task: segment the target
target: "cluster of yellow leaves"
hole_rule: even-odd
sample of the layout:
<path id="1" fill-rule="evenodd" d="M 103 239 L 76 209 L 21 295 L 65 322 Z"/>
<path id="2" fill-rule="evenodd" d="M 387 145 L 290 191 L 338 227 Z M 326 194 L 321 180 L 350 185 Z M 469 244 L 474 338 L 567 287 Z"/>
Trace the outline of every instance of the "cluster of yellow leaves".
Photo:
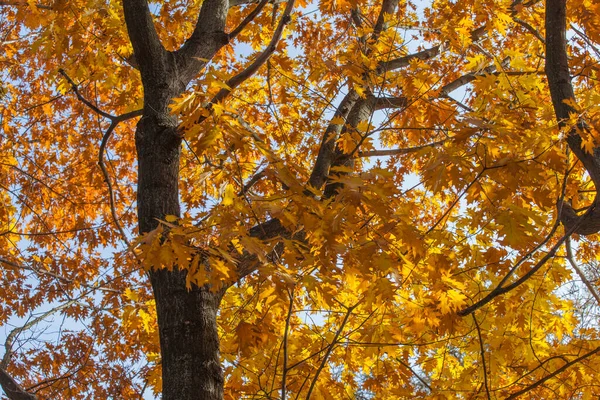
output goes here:
<path id="1" fill-rule="evenodd" d="M 544 74 L 544 46 L 515 17 L 543 34 L 543 4 L 536 2 L 510 9 L 511 0 L 434 1 L 423 8 L 420 2 L 402 1 L 396 13 L 384 16 L 389 28 L 372 40 L 381 2 L 327 1 L 301 3 L 287 34 L 268 64 L 223 103 L 207 104 L 257 54 L 239 55 L 239 47 L 259 51 L 271 37 L 279 6 L 269 5 L 172 105 L 186 139 L 180 171 L 183 217 L 166 216 L 156 230 L 138 238 L 130 248 L 124 246 L 111 218 L 106 185 L 97 165 L 99 143 L 107 123 L 78 101 L 60 68 L 96 106 L 116 115 L 141 107 L 143 98 L 138 73 L 129 63 L 132 52 L 119 4 L 108 0 L 54 1 L 50 10 L 31 4 L 0 8 L 1 65 L 0 214 L 0 322 L 29 317 L 44 305 L 69 304 L 58 312 L 72 323 L 59 340 L 24 346 L 12 356 L 9 371 L 27 387 L 57 377 L 39 390 L 47 398 L 136 398 L 146 384 L 160 392 L 160 362 L 154 305 L 143 269 L 186 269 L 188 286 L 209 284 L 214 290 L 231 285 L 220 305 L 219 326 L 227 398 L 278 397 L 284 384 L 290 396 L 334 399 L 373 395 L 377 398 L 445 398 L 504 397 L 540 380 L 598 345 L 598 314 L 564 262 L 564 250 L 526 282 L 467 317 L 456 314 L 492 291 L 524 256 L 513 280 L 533 267 L 558 238 L 562 229 L 535 253 L 557 218 L 556 201 L 563 195 L 578 210 L 593 203 L 593 184 L 566 148 L 564 134 L 557 127 Z M 136 235 L 134 122 L 120 124 L 110 141 L 106 157 L 116 195 L 115 211 L 128 234 Z M 597 147 L 600 120 L 597 55 L 591 45 L 576 35 L 570 41 L 579 112 L 593 128 L 583 138 L 587 152 Z M 349 157 L 378 148 L 415 149 L 382 158 L 356 158 L 352 164 L 332 168 L 331 182 L 341 184 L 338 193 L 326 199 L 321 188 L 306 187 L 328 123 L 345 127 L 335 145 Z M 522 398 L 597 397 L 599 357 L 589 357 L 524 395 Z M 200 1 L 169 1 L 151 4 L 160 37 L 168 50 L 180 46 L 193 29 Z M 371 96 L 406 98 L 403 107 L 383 109 L 353 125 L 343 117 L 332 118 L 339 100 L 352 89 L 364 100 Z M 596 1 L 583 1 L 570 7 L 570 20 L 596 44 L 600 39 Z M 291 235 L 263 242 L 250 234 L 252 227 L 276 217 Z M 578 261 L 596 267 L 599 244 L 595 236 L 577 242 Z M 381 64 L 438 46 L 436 55 L 414 57 L 397 68 L 380 74 Z M 228 30 L 238 25 L 254 5 L 229 10 Z M 239 281 L 237 266 L 243 258 L 255 260 L 256 272 Z M 464 90 L 445 93 L 444 88 L 467 75 L 472 76 Z M 590 278 L 596 286 L 597 270 L 589 268 Z"/>

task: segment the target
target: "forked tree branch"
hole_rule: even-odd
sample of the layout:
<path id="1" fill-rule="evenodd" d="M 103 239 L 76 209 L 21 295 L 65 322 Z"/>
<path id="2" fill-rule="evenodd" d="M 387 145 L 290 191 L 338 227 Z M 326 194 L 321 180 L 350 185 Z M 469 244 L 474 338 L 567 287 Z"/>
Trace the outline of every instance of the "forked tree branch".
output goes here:
<path id="1" fill-rule="evenodd" d="M 123 9 L 128 32 L 134 51 L 135 56 L 140 69 L 144 75 L 154 68 L 165 62 L 168 53 L 162 44 L 156 30 L 147 0 L 123 0 Z"/>
<path id="2" fill-rule="evenodd" d="M 136 110 L 116 116 L 105 112 L 100 109 L 88 100 L 79 92 L 78 87 L 72 79 L 67 74 L 62 68 L 58 72 L 65 77 L 79 100 L 97 114 L 110 120 L 111 122 L 103 136 L 99 150 L 98 161 L 102 173 L 109 192 L 109 202 L 110 210 L 113 221 L 119 232 L 124 243 L 130 248 L 130 242 L 123 228 L 120 223 L 116 212 L 116 208 L 114 198 L 114 192 L 108 172 L 104 162 L 104 155 L 108 141 L 117 125 L 122 122 L 142 115 L 143 110 Z"/>
<path id="3" fill-rule="evenodd" d="M 285 27 L 291 20 L 291 14 L 294 8 L 295 0 L 289 0 L 269 43 L 263 51 L 245 68 L 226 82 L 227 87 L 220 90 L 205 107 L 210 113 L 214 104 L 221 102 L 232 92 L 232 90 L 251 77 L 266 63 L 273 54 L 282 35 Z M 203 115 L 194 123 L 199 124 L 205 121 L 208 117 Z M 182 136 L 184 132 L 180 129 L 180 133 Z"/>
<path id="4" fill-rule="evenodd" d="M 215 95 L 211 101 L 211 105 L 220 102 L 228 96 L 233 89 L 255 74 L 261 66 L 265 64 L 274 53 L 283 33 L 285 27 L 291 20 L 291 14 L 295 4 L 295 0 L 289 0 L 287 3 L 282 15 L 270 41 L 266 48 L 258 55 L 254 61 L 243 70 L 228 80 L 227 83 L 228 88 L 223 88 Z"/>

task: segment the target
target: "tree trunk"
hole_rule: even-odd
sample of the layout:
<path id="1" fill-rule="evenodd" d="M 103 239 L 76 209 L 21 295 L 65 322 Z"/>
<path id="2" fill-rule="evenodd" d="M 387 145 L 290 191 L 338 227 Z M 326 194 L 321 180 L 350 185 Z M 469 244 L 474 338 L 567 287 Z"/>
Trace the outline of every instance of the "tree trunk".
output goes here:
<path id="1" fill-rule="evenodd" d="M 185 281 L 186 271 L 175 270 L 171 272 L 163 269 L 149 272 L 156 302 L 162 359 L 163 400 L 218 400 L 223 398 L 223 375 L 221 370 L 216 316 L 222 294 L 212 292 L 204 288 L 195 287 L 191 290 L 186 289 Z M 158 219 L 164 219 L 166 215 L 180 215 L 178 192 L 178 182 L 181 140 L 176 132 L 176 121 L 170 116 L 147 108 L 137 127 L 136 134 L 136 144 L 138 156 L 138 213 L 140 232 L 144 233 L 156 228 L 158 224 Z"/>

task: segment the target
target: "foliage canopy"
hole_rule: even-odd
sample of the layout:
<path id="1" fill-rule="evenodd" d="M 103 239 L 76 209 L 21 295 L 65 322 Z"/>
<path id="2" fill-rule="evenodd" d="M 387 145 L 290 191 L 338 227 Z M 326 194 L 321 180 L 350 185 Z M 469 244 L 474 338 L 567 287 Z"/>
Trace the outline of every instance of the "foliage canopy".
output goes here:
<path id="1" fill-rule="evenodd" d="M 6 333 L 0 383 L 9 398 L 138 398 L 150 392 L 169 398 L 233 399 L 244 398 L 383 399 L 414 398 L 597 398 L 600 365 L 598 264 L 600 215 L 595 193 L 600 184 L 599 0 L 570 1 L 564 17 L 566 0 L 434 0 L 206 1 L 0 0 L 0 299 L 0 323 Z M 175 393 L 164 370 L 195 345 L 200 341 L 198 355 L 222 364 L 210 366 L 215 393 L 186 397 Z M 193 386 L 209 376 L 182 368 L 176 378 Z M 202 322 L 192 322 L 176 312 L 202 315 Z"/>

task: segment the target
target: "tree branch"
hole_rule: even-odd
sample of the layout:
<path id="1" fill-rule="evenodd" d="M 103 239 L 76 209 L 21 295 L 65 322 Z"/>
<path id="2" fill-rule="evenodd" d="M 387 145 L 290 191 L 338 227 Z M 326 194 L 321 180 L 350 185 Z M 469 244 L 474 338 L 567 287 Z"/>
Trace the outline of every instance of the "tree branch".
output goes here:
<path id="1" fill-rule="evenodd" d="M 402 155 L 417 152 L 423 149 L 428 148 L 436 147 L 441 145 L 445 143 L 448 139 L 444 139 L 442 140 L 423 145 L 406 148 L 390 149 L 375 150 L 360 152 L 357 153 L 357 158 L 366 157 L 374 157 L 385 156 Z"/>
<path id="2" fill-rule="evenodd" d="M 475 315 L 473 313 L 472 317 L 478 334 L 480 349 L 480 353 L 482 361 L 483 372 L 484 376 L 484 384 L 486 392 L 487 398 L 489 400 L 491 400 L 490 390 L 489 387 L 487 375 L 487 369 L 485 357 L 485 350 L 480 327 Z"/>
<path id="3" fill-rule="evenodd" d="M 535 251 L 542 245 L 538 246 L 534 250 L 520 260 L 515 265 L 497 286 L 486 296 L 472 305 L 458 312 L 458 315 L 463 316 L 467 316 L 488 303 L 495 298 L 519 286 L 527 280 L 541 268 L 549 259 L 553 257 L 562 244 L 574 233 L 578 226 L 574 225 L 566 232 L 550 250 L 547 254 L 543 257 L 526 273 L 523 276 L 507 286 L 503 286 L 514 273 L 519 266 Z M 551 234 L 553 233 L 556 227 L 552 230 Z"/>
<path id="4" fill-rule="evenodd" d="M 554 378 L 554 377 L 563 372 L 572 366 L 586 359 L 599 352 L 600 352 L 600 347 L 597 348 L 569 362 L 562 366 L 562 367 L 551 373 L 542 379 L 532 384 L 517 392 L 511 394 L 506 400 L 510 400 L 515 399 L 524 394 L 532 390 L 541 385 L 550 379 Z"/>
<path id="5" fill-rule="evenodd" d="M 404 108 L 408 106 L 409 102 L 407 98 L 402 96 L 398 97 L 393 97 L 377 97 L 375 104 L 375 110 L 387 109 L 394 108 Z"/>
<path id="6" fill-rule="evenodd" d="M 67 74 L 61 67 L 58 71 L 67 81 L 76 95 L 79 100 L 83 103 L 89 108 L 99 115 L 112 120 L 112 119 L 116 118 L 114 116 L 101 110 L 95 105 L 86 99 L 79 91 L 78 86 Z"/>
<path id="7" fill-rule="evenodd" d="M 318 380 L 319 375 L 325 366 L 333 349 L 337 344 L 338 339 L 344 328 L 351 314 L 354 309 L 358 304 L 348 308 L 343 320 L 335 334 L 331 343 L 327 346 L 327 350 L 322 359 L 320 364 L 315 373 L 315 375 L 312 380 L 308 391 L 305 398 L 307 400 L 309 400 Z"/>
<path id="8" fill-rule="evenodd" d="M 99 150 L 98 161 L 102 173 L 109 192 L 109 200 L 111 215 L 116 226 L 120 233 L 122 239 L 127 246 L 130 247 L 130 243 L 125 232 L 120 223 L 116 213 L 114 198 L 114 192 L 110 178 L 104 162 L 104 154 L 109 139 L 112 133 L 119 123 L 142 115 L 144 110 L 136 110 L 116 116 L 103 111 L 80 94 L 77 86 L 73 81 L 66 73 L 63 69 L 59 69 L 59 73 L 65 77 L 71 86 L 78 99 L 99 115 L 109 119 L 111 122 L 103 136 Z"/>
<path id="9" fill-rule="evenodd" d="M 320 144 L 319 150 L 308 184 L 314 188 L 320 188 L 325 182 L 334 157 L 336 140 L 343 128 L 343 124 L 332 123 L 330 122 L 326 129 Z M 352 89 L 345 95 L 333 116 L 332 121 L 339 119 L 347 120 L 349 114 L 360 97 L 357 92 Z"/>
<path id="10" fill-rule="evenodd" d="M 134 51 L 135 56 L 143 78 L 148 72 L 154 68 L 154 64 L 162 64 L 166 58 L 167 52 L 164 48 L 160 40 L 156 31 L 152 16 L 150 12 L 147 0 L 123 0 L 123 7 L 126 24 L 128 32 Z"/>
<path id="11" fill-rule="evenodd" d="M 566 249 L 567 259 L 582 281 L 596 301 L 598 306 L 600 306 L 600 296 L 596 290 L 594 286 L 587 278 L 583 271 L 579 267 L 575 261 L 572 250 L 571 245 L 570 238 L 565 241 L 565 245 Z"/>
<path id="12" fill-rule="evenodd" d="M 478 72 L 473 72 L 466 74 L 443 86 L 440 92 L 439 97 L 444 97 L 448 95 L 455 90 L 475 80 L 478 76 L 482 76 L 496 72 L 496 65 L 491 65 Z M 501 63 L 503 68 L 507 66 L 510 61 L 510 57 L 506 57 Z"/>
<path id="13" fill-rule="evenodd" d="M 98 154 L 98 164 L 102 172 L 109 194 L 109 205 L 112 218 L 120 234 L 122 239 L 129 249 L 131 244 L 121 224 L 117 215 L 114 199 L 114 192 L 110 178 L 104 162 L 104 154 L 109 139 L 118 123 L 113 120 L 103 136 Z"/>
<path id="14" fill-rule="evenodd" d="M 227 0 L 207 0 L 202 4 L 193 33 L 185 42 L 181 48 L 175 52 L 176 61 L 178 65 L 179 78 L 185 85 L 198 74 L 198 73 L 222 46 L 226 45 L 229 41 L 228 35 L 224 32 L 229 4 Z"/>
<path id="15" fill-rule="evenodd" d="M 282 34 L 285 27 L 291 20 L 291 14 L 296 0 L 289 0 L 270 41 L 266 48 L 258 55 L 254 61 L 250 63 L 247 67 L 231 78 L 226 82 L 227 88 L 221 89 L 211 100 L 205 108 L 211 112 L 213 105 L 222 101 L 231 93 L 233 89 L 255 74 L 261 66 L 265 64 L 275 51 Z M 196 121 L 196 125 L 202 123 L 207 117 L 203 116 Z M 180 129 L 180 134 L 183 135 L 183 133 Z"/>
<path id="16" fill-rule="evenodd" d="M 0 385 L 7 396 L 11 400 L 35 400 L 38 398 L 33 394 L 26 391 L 2 368 L 0 368 Z"/>
<path id="17" fill-rule="evenodd" d="M 291 318 L 293 310 L 294 295 L 294 291 L 292 287 L 289 292 L 290 301 L 287 314 L 284 332 L 283 343 L 283 367 L 281 389 L 281 400 L 286 400 L 286 380 L 288 369 L 287 362 L 288 364 L 288 340 Z"/>
<path id="18" fill-rule="evenodd" d="M 9 362 L 12 355 L 12 349 L 14 342 L 20 333 L 34 326 L 48 317 L 78 302 L 78 300 L 70 300 L 62 304 L 49 310 L 41 315 L 27 322 L 22 326 L 14 329 L 9 333 L 5 341 L 4 348 L 5 346 L 5 353 L 0 363 L 0 368 L 4 369 L 8 367 Z"/>
<path id="19" fill-rule="evenodd" d="M 3 258 L 0 258 L 0 262 L 14 268 L 33 272 L 38 275 L 45 275 L 56 279 L 68 284 L 75 284 L 74 280 L 55 273 L 49 271 L 27 266 L 18 264 Z M 78 285 L 88 288 L 88 289 L 116 293 L 121 293 L 121 291 L 115 289 L 100 287 L 93 286 L 85 283 L 77 282 Z"/>
<path id="20" fill-rule="evenodd" d="M 422 51 L 387 61 L 380 62 L 376 70 L 379 75 L 387 71 L 390 71 L 405 67 L 409 65 L 412 60 L 427 60 L 435 57 L 441 53 L 444 49 L 446 45 L 440 44 Z M 485 26 L 483 26 L 471 32 L 471 37 L 473 41 L 479 40 L 486 33 Z"/>
<path id="21" fill-rule="evenodd" d="M 600 231 L 600 197 L 597 192 L 600 188 L 600 148 L 594 148 L 591 155 L 582 147 L 583 141 L 579 131 L 587 131 L 589 128 L 583 119 L 579 117 L 575 126 L 568 126 L 571 115 L 578 115 L 579 113 L 575 106 L 575 96 L 569 69 L 567 47 L 566 24 L 566 0 L 547 0 L 545 21 L 546 33 L 546 63 L 545 68 L 553 105 L 559 128 L 570 128 L 566 139 L 570 149 L 582 163 L 593 182 L 597 193 L 593 204 L 598 206 L 591 208 L 597 211 L 579 216 L 565 202 L 563 206 L 564 214 L 563 224 L 568 227 L 576 225 L 580 228 L 574 232 L 586 236 Z"/>
<path id="22" fill-rule="evenodd" d="M 291 14 L 296 0 L 288 0 L 285 8 L 277 26 L 274 32 L 270 42 L 267 46 L 250 65 L 227 81 L 228 90 L 224 88 L 219 91 L 211 101 L 211 104 L 218 103 L 228 96 L 233 89 L 252 76 L 253 76 L 260 67 L 265 64 L 275 51 L 278 43 L 283 33 L 285 27 L 291 20 Z"/>
<path id="23" fill-rule="evenodd" d="M 244 19 L 229 35 L 229 39 L 230 41 L 238 35 L 262 10 L 269 2 L 269 0 L 262 0 Z"/>
<path id="24" fill-rule="evenodd" d="M 380 34 L 387 29 L 388 25 L 386 21 L 386 13 L 388 16 L 394 13 L 398 4 L 399 0 L 383 0 L 381 9 L 374 27 L 373 34 L 373 39 L 377 40 Z"/>

